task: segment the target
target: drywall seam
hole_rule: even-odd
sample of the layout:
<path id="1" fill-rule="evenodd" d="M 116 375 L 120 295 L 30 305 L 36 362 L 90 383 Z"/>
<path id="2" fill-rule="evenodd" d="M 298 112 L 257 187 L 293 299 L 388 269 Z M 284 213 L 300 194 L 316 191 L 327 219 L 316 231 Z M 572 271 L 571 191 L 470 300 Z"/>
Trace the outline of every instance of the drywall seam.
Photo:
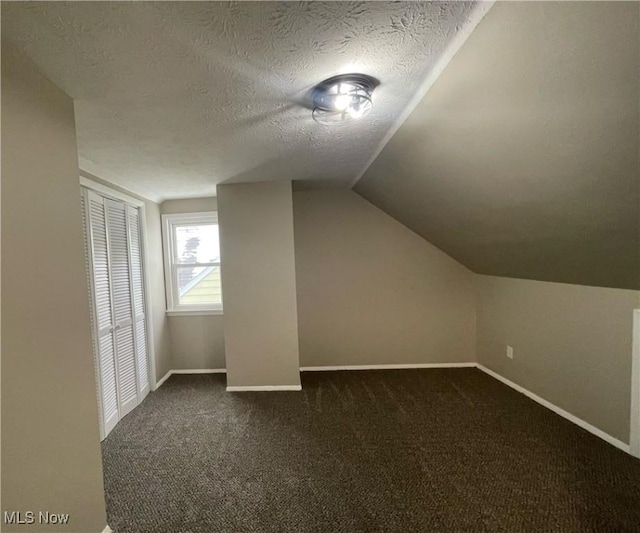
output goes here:
<path id="1" fill-rule="evenodd" d="M 477 368 L 494 378 L 498 380 L 550 410 L 612 445 L 630 454 L 630 446 L 570 413 L 526 389 L 484 366 L 477 363 Z"/>
<path id="2" fill-rule="evenodd" d="M 495 0 L 478 2 L 470 14 L 467 22 L 450 42 L 410 101 L 386 134 L 362 170 L 350 184 L 349 188 L 353 188 L 380 154 L 386 145 L 411 114 L 433 85 L 459 50 L 482 20 L 494 5 Z"/>

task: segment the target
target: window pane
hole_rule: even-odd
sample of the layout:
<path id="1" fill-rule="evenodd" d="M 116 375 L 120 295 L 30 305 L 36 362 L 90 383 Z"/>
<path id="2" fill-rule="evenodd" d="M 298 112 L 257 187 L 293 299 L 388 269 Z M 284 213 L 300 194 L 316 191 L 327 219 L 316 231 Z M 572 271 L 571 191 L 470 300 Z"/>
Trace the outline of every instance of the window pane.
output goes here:
<path id="1" fill-rule="evenodd" d="M 178 267 L 177 271 L 179 294 L 179 304 L 193 304 L 197 305 L 210 304 L 222 304 L 221 290 L 220 269 L 219 265 L 213 267 Z"/>
<path id="2" fill-rule="evenodd" d="M 175 260 L 178 263 L 190 263 L 197 262 L 201 263 L 218 262 L 220 257 L 219 246 L 218 228 L 216 224 L 199 224 L 195 225 L 178 225 L 174 227 L 175 235 L 175 251 L 176 255 Z"/>

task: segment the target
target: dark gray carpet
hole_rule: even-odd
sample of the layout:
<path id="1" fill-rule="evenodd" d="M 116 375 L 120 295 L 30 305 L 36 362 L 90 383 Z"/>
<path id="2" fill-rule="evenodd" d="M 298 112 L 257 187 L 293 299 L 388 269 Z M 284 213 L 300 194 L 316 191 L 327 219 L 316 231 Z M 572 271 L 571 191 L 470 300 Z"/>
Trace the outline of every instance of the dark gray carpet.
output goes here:
<path id="1" fill-rule="evenodd" d="M 226 393 L 224 375 L 173 376 L 119 424 L 102 444 L 109 524 L 117 533 L 140 532 L 319 532 L 518 531 L 605 532 L 640 531 L 640 462 L 475 369 L 328 372 L 303 374 L 303 392 Z"/>

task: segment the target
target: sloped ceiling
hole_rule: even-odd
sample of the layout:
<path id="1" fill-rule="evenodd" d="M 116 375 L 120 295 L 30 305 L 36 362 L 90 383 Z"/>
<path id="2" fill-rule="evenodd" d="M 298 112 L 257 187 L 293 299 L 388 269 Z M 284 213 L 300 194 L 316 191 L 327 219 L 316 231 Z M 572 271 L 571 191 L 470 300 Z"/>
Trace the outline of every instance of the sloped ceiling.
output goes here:
<path id="1" fill-rule="evenodd" d="M 471 31 L 488 5 L 475 2 L 2 2 L 2 36 L 26 54 L 43 73 L 75 99 L 80 162 L 82 169 L 153 200 L 214 195 L 216 183 L 261 180 L 326 180 L 335 185 L 348 187 L 363 171 L 420 86 L 452 43 Z M 303 99 L 311 87 L 333 74 L 357 71 L 376 77 L 381 83 L 375 93 L 373 113 L 357 123 L 331 128 L 314 123 Z"/>
<path id="2" fill-rule="evenodd" d="M 484 274 L 620 288 L 640 289 L 640 4 L 627 2 L 508 2 L 496 4 L 458 52 L 441 76 L 356 185 L 355 191 L 473 270 Z"/>

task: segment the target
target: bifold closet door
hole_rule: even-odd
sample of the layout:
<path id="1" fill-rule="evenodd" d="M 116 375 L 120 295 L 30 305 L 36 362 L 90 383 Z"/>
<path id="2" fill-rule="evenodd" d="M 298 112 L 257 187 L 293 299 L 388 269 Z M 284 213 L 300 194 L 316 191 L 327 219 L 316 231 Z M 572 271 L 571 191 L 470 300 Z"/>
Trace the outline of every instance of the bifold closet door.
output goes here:
<path id="1" fill-rule="evenodd" d="M 142 243 L 140 209 L 123 202 L 104 197 L 90 190 L 84 190 L 82 196 L 88 276 L 89 282 L 98 392 L 98 401 L 101 418 L 101 438 L 106 437 L 120 419 L 126 415 L 142 401 L 150 389 L 147 349 Z"/>
<path id="2" fill-rule="evenodd" d="M 146 327 L 144 295 L 141 237 L 140 210 L 127 204 L 126 209 L 128 226 L 130 267 L 133 304 L 135 344 L 135 355 L 140 402 L 149 391 L 149 380 L 146 338 Z"/>
<path id="3" fill-rule="evenodd" d="M 127 414 L 138 405 L 138 393 L 133 315 L 132 288 L 128 244 L 128 238 L 126 208 L 124 203 L 105 198 L 104 200 L 108 241 L 108 251 L 111 286 L 115 343 L 116 376 L 118 395 L 119 414 L 121 418 Z"/>
<path id="4" fill-rule="evenodd" d="M 94 327 L 97 379 L 102 435 L 103 439 L 115 426 L 119 420 L 118 398 L 116 376 L 115 344 L 108 249 L 107 226 L 104 199 L 89 190 L 85 196 L 83 195 L 85 214 L 85 230 L 87 249 L 87 260 L 90 273 L 90 294 L 92 306 L 92 320 Z"/>

